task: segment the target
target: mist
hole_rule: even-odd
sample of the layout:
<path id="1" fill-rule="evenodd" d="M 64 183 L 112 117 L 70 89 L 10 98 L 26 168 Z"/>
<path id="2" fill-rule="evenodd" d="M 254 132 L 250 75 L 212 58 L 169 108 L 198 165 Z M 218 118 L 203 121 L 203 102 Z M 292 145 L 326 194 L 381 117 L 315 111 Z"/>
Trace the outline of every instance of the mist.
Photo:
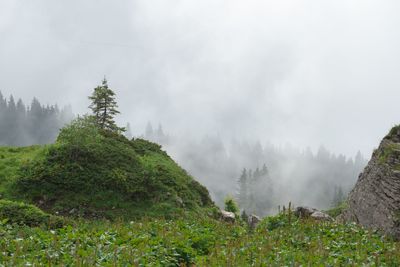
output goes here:
<path id="1" fill-rule="evenodd" d="M 54 2 L 49 0 L 27 1 L 2 0 L 0 4 L 0 90 L 6 96 L 13 95 L 28 101 L 36 96 L 43 104 L 71 105 L 75 113 L 83 114 L 88 112 L 88 96 L 106 75 L 110 86 L 117 94 L 121 115 L 117 119 L 121 125 L 131 124 L 134 137 L 142 135 L 148 121 L 163 124 L 171 135 L 178 136 L 186 148 L 165 145 L 167 151 L 185 165 L 184 151 L 207 135 L 218 136 L 226 147 L 234 140 L 252 143 L 271 144 L 276 147 L 292 146 L 301 151 L 309 149 L 316 155 L 322 145 L 337 156 L 342 155 L 353 159 L 359 150 L 367 159 L 388 130 L 399 121 L 400 80 L 395 76 L 400 70 L 400 39 L 398 9 L 400 5 L 397 1 L 282 1 L 227 1 L 215 0 L 195 1 L 179 0 L 165 1 L 125 0 L 111 1 L 99 0 Z M 294 188 L 297 184 L 290 175 L 299 167 L 294 157 L 279 166 L 280 188 Z M 223 181 L 215 180 L 216 173 L 193 171 L 198 180 L 223 188 Z M 233 179 L 237 179 L 241 168 L 254 168 L 266 162 L 255 163 L 245 158 L 232 173 Z M 288 190 L 282 200 L 301 199 L 297 195 L 292 197 L 293 190 Z M 358 178 L 355 173 L 350 184 Z M 306 201 L 315 204 L 316 200 L 311 199 Z M 300 190 L 296 194 L 306 194 Z"/>

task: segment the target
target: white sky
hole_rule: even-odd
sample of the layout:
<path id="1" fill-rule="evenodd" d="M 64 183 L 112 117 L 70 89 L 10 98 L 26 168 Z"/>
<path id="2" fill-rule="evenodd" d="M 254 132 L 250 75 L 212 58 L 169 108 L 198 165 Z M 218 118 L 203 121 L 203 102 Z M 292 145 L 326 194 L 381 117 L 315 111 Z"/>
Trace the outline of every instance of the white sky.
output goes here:
<path id="1" fill-rule="evenodd" d="M 400 30 L 400 1 L 342 0 L 333 1 L 315 0 L 294 1 L 182 0 L 77 0 L 63 1 L 41 0 L 0 0 L 0 90 L 6 95 L 12 94 L 29 102 L 35 95 L 44 103 L 72 104 L 74 112 L 87 113 L 88 96 L 105 74 L 118 96 L 121 112 L 120 123 L 130 121 L 135 133 L 141 133 L 147 121 L 161 122 L 168 132 L 193 134 L 218 133 L 223 137 L 256 138 L 278 144 L 289 143 L 299 147 L 324 145 L 331 150 L 353 156 L 359 148 L 367 157 L 392 125 L 400 122 Z"/>

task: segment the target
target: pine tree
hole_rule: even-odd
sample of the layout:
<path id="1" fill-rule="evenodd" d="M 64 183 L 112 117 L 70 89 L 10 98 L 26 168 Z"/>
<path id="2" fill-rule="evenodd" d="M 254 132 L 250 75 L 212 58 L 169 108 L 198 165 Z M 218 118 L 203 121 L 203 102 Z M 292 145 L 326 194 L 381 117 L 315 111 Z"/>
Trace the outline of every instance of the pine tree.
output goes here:
<path id="1" fill-rule="evenodd" d="M 247 208 L 248 200 L 248 187 L 247 170 L 244 168 L 238 182 L 239 183 L 239 187 L 238 200 L 240 208 L 244 209 L 243 210 Z"/>
<path id="2" fill-rule="evenodd" d="M 89 98 L 92 102 L 89 108 L 92 109 L 96 122 L 100 128 L 106 130 L 114 132 L 122 132 L 126 130 L 117 126 L 114 120 L 115 115 L 121 113 L 117 109 L 118 107 L 115 98 L 115 93 L 108 86 L 107 80 L 104 78 L 101 85 L 95 88 L 93 94 Z"/>
<path id="3" fill-rule="evenodd" d="M 346 197 L 343 191 L 342 186 L 335 186 L 334 189 L 333 199 L 331 205 L 332 207 L 336 207 L 342 203 L 345 199 Z"/>

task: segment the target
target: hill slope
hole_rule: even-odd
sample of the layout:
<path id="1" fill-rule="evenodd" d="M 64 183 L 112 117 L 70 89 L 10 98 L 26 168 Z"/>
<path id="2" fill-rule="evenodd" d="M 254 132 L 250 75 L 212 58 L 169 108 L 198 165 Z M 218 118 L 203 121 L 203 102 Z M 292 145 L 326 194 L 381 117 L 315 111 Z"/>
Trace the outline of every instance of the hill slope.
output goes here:
<path id="1" fill-rule="evenodd" d="M 78 119 L 69 126 L 62 130 L 55 144 L 47 146 L 16 149 L 14 154 L 5 151 L 13 151 L 13 147 L 0 149 L 5 155 L 1 161 L 13 161 L 12 167 L 2 167 L 3 182 L 1 187 L 5 195 L 18 200 L 24 200 L 35 204 L 46 211 L 66 215 L 77 215 L 87 217 L 104 217 L 111 218 L 120 217 L 131 218 L 147 215 L 172 216 L 185 210 L 195 211 L 204 208 L 214 207 L 206 188 L 198 183 L 181 168 L 156 144 L 140 139 L 130 141 L 123 136 L 102 131 L 93 125 L 88 119 Z"/>

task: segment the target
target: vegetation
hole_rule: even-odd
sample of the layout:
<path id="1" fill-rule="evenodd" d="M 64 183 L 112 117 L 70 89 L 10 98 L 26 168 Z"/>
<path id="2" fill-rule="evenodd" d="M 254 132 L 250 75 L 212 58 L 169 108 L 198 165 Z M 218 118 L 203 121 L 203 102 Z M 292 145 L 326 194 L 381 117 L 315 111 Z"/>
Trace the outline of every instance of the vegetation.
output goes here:
<path id="1" fill-rule="evenodd" d="M 212 208 L 213 204 L 206 189 L 197 182 L 182 169 L 156 144 L 141 139 L 129 140 L 118 134 L 98 128 L 92 117 L 84 117 L 77 119 L 67 127 L 62 130 L 55 144 L 42 148 L 40 153 L 30 161 L 25 162 L 15 178 L 14 193 L 17 199 L 22 199 L 35 204 L 50 212 L 76 216 L 113 218 L 118 217 L 132 218 L 147 215 L 171 216 L 181 213 L 184 209 L 191 210 L 202 208 Z"/>
<path id="2" fill-rule="evenodd" d="M 38 226 L 42 225 L 52 227 L 60 227 L 64 224 L 62 218 L 45 213 L 36 207 L 32 205 L 6 200 L 0 200 L 0 219 L 4 223 L 8 223 L 25 225 L 30 226 Z"/>
<path id="3" fill-rule="evenodd" d="M 8 99 L 3 97 L 2 93 L 0 91 L 0 145 L 17 146 L 26 146 L 34 144 L 46 144 L 54 142 L 58 134 L 60 128 L 73 119 L 73 116 L 71 108 L 67 107 L 60 109 L 57 105 L 43 106 L 35 97 L 28 107 L 20 98 L 17 102 L 12 95 Z"/>
<path id="4" fill-rule="evenodd" d="M 241 209 L 245 209 L 248 214 L 255 213 L 261 216 L 273 214 L 278 206 L 287 201 L 286 195 L 293 196 L 292 201 L 297 204 L 302 203 L 323 208 L 330 208 L 337 192 L 335 188 L 341 188 L 345 196 L 350 191 L 356 182 L 358 176 L 367 164 L 366 160 L 359 151 L 354 158 L 335 154 L 321 146 L 315 153 L 308 149 L 304 150 L 289 146 L 275 146 L 271 144 L 263 145 L 260 141 L 241 139 L 231 142 L 211 133 L 207 133 L 199 139 L 189 135 L 175 135 L 166 131 L 164 125 L 155 127 L 150 123 L 143 130 L 145 139 L 161 144 L 168 151 L 174 151 L 173 157 L 186 169 L 209 189 L 217 205 L 224 206 L 224 196 L 237 192 L 237 199 Z M 281 181 L 289 180 L 296 181 L 296 186 L 282 185 Z M 266 163 L 265 168 L 262 163 Z"/>
<path id="5" fill-rule="evenodd" d="M 95 88 L 93 94 L 89 98 L 92 102 L 90 106 L 89 106 L 93 113 L 96 124 L 102 129 L 117 132 L 122 131 L 126 130 L 117 126 L 114 120 L 114 115 L 121 113 L 117 109 L 117 103 L 115 99 L 115 93 L 108 86 L 107 80 L 104 78 L 102 85 Z"/>
<path id="6" fill-rule="evenodd" d="M 387 145 L 386 145 L 381 153 L 379 157 L 379 163 L 383 164 L 386 163 L 390 156 L 394 154 L 395 153 L 400 153 L 400 145 L 397 143 L 392 143 Z"/>
<path id="7" fill-rule="evenodd" d="M 224 209 L 229 212 L 231 212 L 237 215 L 239 211 L 239 208 L 236 202 L 233 198 L 234 197 L 228 196 L 225 200 L 225 207 Z"/>
<path id="8" fill-rule="evenodd" d="M 400 125 L 399 125 L 392 128 L 389 133 L 385 138 L 389 142 L 384 146 L 382 151 L 380 151 L 380 154 L 378 158 L 378 162 L 381 164 L 386 164 L 390 158 L 400 156 L 400 145 L 396 142 L 391 142 L 391 139 L 396 137 L 400 128 Z M 400 170 L 400 164 L 397 164 L 397 166 L 394 166 L 394 169 Z"/>
<path id="9" fill-rule="evenodd" d="M 87 222 L 77 220 L 76 225 L 68 226 L 55 230 L 0 224 L 0 252 L 0 262 L 6 266 L 25 265 L 35 265 L 124 266 L 246 266 L 398 266 L 400 262 L 399 244 L 374 232 L 368 231 L 354 224 L 318 223 L 311 221 L 301 221 L 294 219 L 289 223 L 288 216 L 282 214 L 265 219 L 253 233 L 239 224 L 224 223 L 205 217 L 196 217 L 174 220 L 143 219 L 139 221 L 110 223 L 105 221 Z"/>
<path id="10" fill-rule="evenodd" d="M 393 137 L 394 135 L 398 135 L 397 134 L 400 129 L 400 125 L 396 125 L 398 126 L 394 126 L 390 131 L 388 135 L 388 137 Z"/>
<path id="11" fill-rule="evenodd" d="M 344 211 L 348 208 L 348 205 L 346 201 L 342 201 L 342 202 L 337 205 L 337 206 L 330 209 L 326 211 L 327 214 L 334 218 L 335 218 L 341 214 Z"/>
<path id="12" fill-rule="evenodd" d="M 218 212 L 211 200 L 207 189 L 197 182 L 173 161 L 159 145 L 142 139 L 130 140 L 120 134 L 122 129 L 115 125 L 113 117 L 118 111 L 105 80 L 102 86 L 96 89 L 92 99 L 94 116 L 79 117 L 61 131 L 55 143 L 51 145 L 20 148 L 0 147 L 0 266 L 36 266 L 40 265 L 85 266 L 273 266 L 321 265 L 336 266 L 352 265 L 381 266 L 398 266 L 400 262 L 399 244 L 375 232 L 368 231 L 354 224 L 341 224 L 334 222 L 317 222 L 310 220 L 300 220 L 293 216 L 290 203 L 288 210 L 275 216 L 265 218 L 256 229 L 249 229 L 246 224 L 247 214 L 243 211 L 241 220 L 238 215 L 239 209 L 234 199 L 230 197 L 225 200 L 225 209 L 236 214 L 238 223 L 226 223 L 215 219 Z M 248 195 L 256 189 L 255 182 L 263 177 L 269 182 L 268 170 L 265 165 L 262 170 L 243 174 L 238 183 L 243 186 L 240 190 L 239 200 L 251 202 Z M 333 216 L 337 215 L 344 209 L 344 205 L 328 211 Z M 101 101 L 105 89 L 107 104 Z"/>
<path id="13" fill-rule="evenodd" d="M 261 169 L 257 168 L 253 172 L 250 168 L 248 171 L 245 167 L 238 181 L 238 186 L 239 188 L 237 196 L 238 202 L 241 209 L 244 210 L 250 214 L 256 214 L 265 215 L 265 212 L 270 210 L 273 206 L 272 204 L 274 200 L 273 192 L 272 183 L 267 166 L 265 163 Z"/>

